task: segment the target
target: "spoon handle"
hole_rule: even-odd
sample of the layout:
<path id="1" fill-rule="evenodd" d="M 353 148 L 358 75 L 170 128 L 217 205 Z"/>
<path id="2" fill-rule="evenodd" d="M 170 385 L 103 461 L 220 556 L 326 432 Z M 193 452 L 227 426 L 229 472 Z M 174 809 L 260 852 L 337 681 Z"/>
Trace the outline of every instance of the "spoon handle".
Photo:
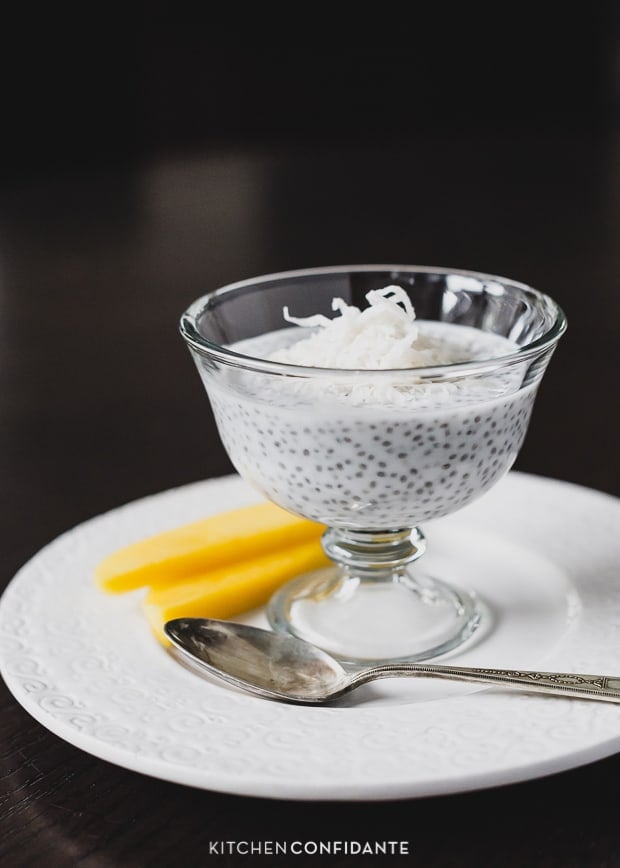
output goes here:
<path id="1" fill-rule="evenodd" d="M 357 685 L 376 678 L 409 676 L 414 677 L 429 677 L 510 687 L 535 692 L 620 703 L 620 677 L 603 675 L 594 675 L 571 673 L 547 672 L 462 667 L 442 665 L 403 664 L 377 666 L 356 674 L 355 679 Z"/>

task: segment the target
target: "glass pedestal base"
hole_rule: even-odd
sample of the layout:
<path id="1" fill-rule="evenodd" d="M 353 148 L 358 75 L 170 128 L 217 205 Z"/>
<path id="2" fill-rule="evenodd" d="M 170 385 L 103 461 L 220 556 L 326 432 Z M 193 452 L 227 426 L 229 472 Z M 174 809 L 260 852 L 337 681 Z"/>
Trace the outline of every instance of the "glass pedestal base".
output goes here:
<path id="1" fill-rule="evenodd" d="M 393 574 L 388 581 L 362 573 L 354 574 L 348 569 L 335 566 L 299 577 L 281 588 L 272 598 L 267 609 L 268 620 L 275 630 L 287 632 L 321 647 L 344 663 L 368 665 L 420 661 L 435 657 L 457 647 L 468 639 L 479 625 L 481 616 L 474 596 L 410 567 Z"/>

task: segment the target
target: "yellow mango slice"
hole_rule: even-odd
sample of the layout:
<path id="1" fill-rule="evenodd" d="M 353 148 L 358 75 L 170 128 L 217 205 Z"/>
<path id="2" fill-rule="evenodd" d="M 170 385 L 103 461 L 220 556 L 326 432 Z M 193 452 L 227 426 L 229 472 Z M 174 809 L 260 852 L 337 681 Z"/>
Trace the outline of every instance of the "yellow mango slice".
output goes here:
<path id="1" fill-rule="evenodd" d="M 150 589 L 143 601 L 143 608 L 152 629 L 159 641 L 167 645 L 169 641 L 163 631 L 164 622 L 179 617 L 210 617 L 222 619 L 232 618 L 242 612 L 264 605 L 279 586 L 298 575 L 327 565 L 331 563 L 324 553 L 319 541 L 315 540 L 229 565 L 175 585 Z"/>
<path id="2" fill-rule="evenodd" d="M 116 551 L 99 563 L 95 571 L 95 581 L 102 590 L 113 593 L 120 593 L 147 586 L 154 587 L 178 582 L 186 578 L 218 569 L 222 566 L 311 540 L 317 541 L 325 528 L 317 523 L 295 516 L 268 501 L 222 513 L 150 537 Z"/>

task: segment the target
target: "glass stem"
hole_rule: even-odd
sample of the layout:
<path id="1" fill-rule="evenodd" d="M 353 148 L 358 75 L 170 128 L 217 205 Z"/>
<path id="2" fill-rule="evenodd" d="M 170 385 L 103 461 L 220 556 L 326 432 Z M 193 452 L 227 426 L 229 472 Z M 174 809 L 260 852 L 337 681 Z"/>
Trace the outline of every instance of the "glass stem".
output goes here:
<path id="1" fill-rule="evenodd" d="M 354 530 L 339 528 L 328 528 L 322 536 L 322 546 L 328 557 L 341 567 L 350 575 L 357 575 L 368 581 L 391 581 L 403 572 L 407 565 L 421 557 L 426 548 L 425 537 L 418 527 L 379 531 Z"/>

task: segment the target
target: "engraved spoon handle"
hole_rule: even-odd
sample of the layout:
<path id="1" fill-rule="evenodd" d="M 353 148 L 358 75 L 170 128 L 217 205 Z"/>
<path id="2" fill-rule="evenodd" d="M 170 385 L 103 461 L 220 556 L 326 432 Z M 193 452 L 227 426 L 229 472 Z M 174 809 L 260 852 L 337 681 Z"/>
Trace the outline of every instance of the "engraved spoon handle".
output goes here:
<path id="1" fill-rule="evenodd" d="M 533 692 L 620 703 L 620 677 L 613 676 L 570 673 L 529 671 L 417 664 L 380 665 L 354 674 L 352 680 L 355 686 L 377 678 L 410 676 L 411 677 L 429 677 L 511 687 Z"/>

